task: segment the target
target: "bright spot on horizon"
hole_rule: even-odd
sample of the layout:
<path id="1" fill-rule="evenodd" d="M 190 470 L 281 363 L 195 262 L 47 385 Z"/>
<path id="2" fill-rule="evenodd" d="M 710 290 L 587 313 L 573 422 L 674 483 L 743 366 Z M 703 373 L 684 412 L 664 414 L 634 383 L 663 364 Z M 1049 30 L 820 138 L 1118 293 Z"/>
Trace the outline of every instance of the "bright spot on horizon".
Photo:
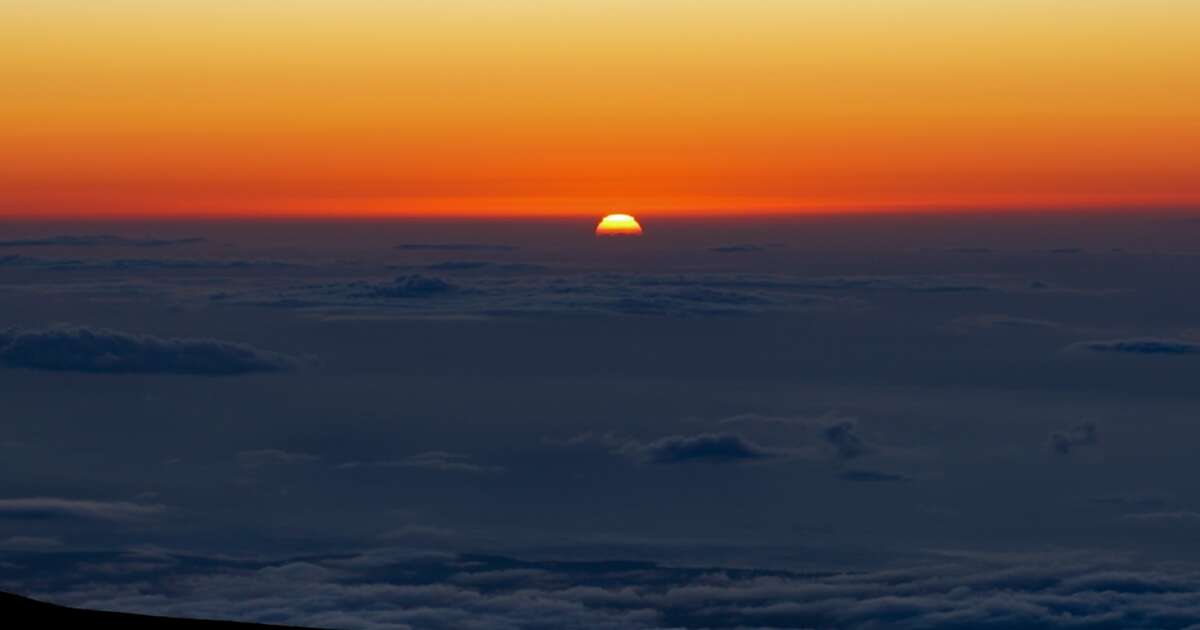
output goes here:
<path id="1" fill-rule="evenodd" d="M 626 214 L 611 214 L 604 217 L 597 226 L 595 232 L 597 236 L 641 236 L 643 232 L 642 228 L 638 222 L 633 216 Z"/>

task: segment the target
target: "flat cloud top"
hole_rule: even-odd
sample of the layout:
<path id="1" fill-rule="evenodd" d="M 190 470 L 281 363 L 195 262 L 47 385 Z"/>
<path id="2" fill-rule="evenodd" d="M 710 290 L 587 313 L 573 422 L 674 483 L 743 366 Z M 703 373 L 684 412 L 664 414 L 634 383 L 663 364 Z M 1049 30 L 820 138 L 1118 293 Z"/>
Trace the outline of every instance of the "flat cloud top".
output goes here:
<path id="1" fill-rule="evenodd" d="M 69 518 L 119 521 L 136 519 L 151 516 L 162 511 L 162 506 L 120 501 L 105 501 L 85 500 L 51 497 L 34 497 L 26 498 L 0 499 L 0 519 L 30 519 Z"/>
<path id="2" fill-rule="evenodd" d="M 769 450 L 739 435 L 731 433 L 705 433 L 691 436 L 678 435 L 664 437 L 645 444 L 631 443 L 624 446 L 622 451 L 636 456 L 649 463 L 662 464 L 670 464 L 699 461 L 720 462 L 732 462 L 764 459 L 772 456 Z"/>
<path id="3" fill-rule="evenodd" d="M 209 375 L 235 375 L 256 372 L 272 372 L 290 369 L 297 363 L 293 358 L 240 343 L 205 338 L 166 338 L 128 333 L 102 328 L 61 325 L 40 329 L 11 329 L 0 333 L 0 360 L 11 367 L 56 371 L 70 371 L 100 373 L 153 373 Z"/>
<path id="4" fill-rule="evenodd" d="M 1115 561 L 1054 556 L 977 558 L 946 556 L 928 562 L 864 572 L 812 571 L 803 573 L 749 568 L 679 567 L 639 560 L 573 561 L 529 561 L 506 557 L 386 547 L 344 555 L 260 560 L 202 558 L 158 552 L 59 554 L 53 566 L 78 568 L 42 575 L 35 597 L 69 605 L 144 613 L 223 618 L 321 627 L 504 628 L 622 629 L 639 628 L 926 628 L 1019 627 L 1188 628 L 1200 620 L 1198 574 L 1190 567 L 1132 566 Z M 19 569 L 37 575 L 37 564 Z"/>
<path id="5" fill-rule="evenodd" d="M 1103 353 L 1155 355 L 1181 355 L 1200 354 L 1200 343 L 1179 339 L 1148 337 L 1134 337 L 1132 338 L 1088 341 L 1072 344 L 1070 349 Z"/>

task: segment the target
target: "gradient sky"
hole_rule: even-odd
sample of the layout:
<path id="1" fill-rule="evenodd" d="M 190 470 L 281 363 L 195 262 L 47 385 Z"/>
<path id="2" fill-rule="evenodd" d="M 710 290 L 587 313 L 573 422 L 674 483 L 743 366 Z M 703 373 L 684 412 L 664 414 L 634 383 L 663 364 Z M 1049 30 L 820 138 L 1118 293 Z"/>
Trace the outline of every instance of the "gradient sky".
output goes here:
<path id="1" fill-rule="evenodd" d="M 596 1 L 266 1 L 41 0 L 0 5 L 0 213 L 7 215 L 219 214 L 592 214 L 608 210 L 687 213 L 936 207 L 1179 207 L 1200 201 L 1200 83 L 1196 78 L 1200 3 L 1181 0 L 1054 2 L 1023 0 Z"/>

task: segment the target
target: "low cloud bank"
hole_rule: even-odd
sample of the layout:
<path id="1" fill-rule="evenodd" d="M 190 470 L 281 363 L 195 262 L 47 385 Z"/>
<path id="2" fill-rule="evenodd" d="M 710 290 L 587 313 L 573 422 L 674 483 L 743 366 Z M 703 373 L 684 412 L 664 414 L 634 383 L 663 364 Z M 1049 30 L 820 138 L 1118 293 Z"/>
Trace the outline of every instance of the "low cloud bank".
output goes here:
<path id="1" fill-rule="evenodd" d="M 288 370 L 297 364 L 293 358 L 240 343 L 205 338 L 166 338 L 122 332 L 109 329 L 62 325 L 41 329 L 10 329 L 0 333 L 0 361 L 12 367 L 43 370 L 100 373 L 151 373 L 207 375 L 216 376 Z"/>
<path id="2" fill-rule="evenodd" d="M 1088 341 L 1073 344 L 1069 349 L 1073 350 L 1100 353 L 1146 355 L 1185 355 L 1200 354 L 1200 343 L 1185 340 L 1165 338 L 1143 337 L 1132 338 Z"/>
<path id="3" fill-rule="evenodd" d="M 512 251 L 518 248 L 514 246 L 499 244 L 477 243 L 404 243 L 396 246 L 396 249 L 404 251 L 446 251 L 451 252 L 474 251 Z"/>
<path id="4" fill-rule="evenodd" d="M 760 460 L 772 457 L 772 451 L 740 435 L 732 433 L 705 433 L 696 435 L 676 435 L 664 437 L 647 443 L 635 442 L 628 442 L 620 448 L 620 452 L 647 463 L 658 464 L 676 464 L 694 462 L 703 462 L 726 463 Z"/>
<path id="5" fill-rule="evenodd" d="M 644 561 L 529 561 L 497 556 L 383 548 L 346 555 L 270 560 L 214 558 L 146 552 L 55 554 L 41 570 L 37 555 L 24 555 L 8 577 L 33 587 L 24 594 L 68 605 L 164 615 L 231 619 L 330 628 L 496 629 L 535 628 L 620 630 L 659 628 L 717 629 L 750 628 L 951 629 L 974 628 L 1149 628 L 1181 630 L 1200 623 L 1200 574 L 1194 566 L 1129 565 L 1092 556 L 1019 555 L 985 558 L 949 555 L 926 562 L 866 571 L 788 571 L 747 568 L 677 567 Z"/>
<path id="6" fill-rule="evenodd" d="M 107 234 L 96 235 L 56 235 L 44 237 L 7 240 L 0 241 L 0 247 L 8 248 L 31 247 L 141 247 L 145 248 L 164 247 L 204 243 L 207 239 L 200 237 L 166 238 L 133 238 Z"/>
<path id="7" fill-rule="evenodd" d="M 119 521 L 134 520 L 149 517 L 159 513 L 163 510 L 162 506 L 119 501 L 104 501 L 86 500 L 52 497 L 20 498 L 0 499 L 0 519 L 25 520 L 60 519 L 77 519 L 111 521 Z"/>
<path id="8" fill-rule="evenodd" d="M 1099 443 L 1099 432 L 1094 422 L 1083 422 L 1067 429 L 1055 431 L 1050 434 L 1048 445 L 1052 453 L 1059 455 L 1068 455 L 1081 447 L 1092 446 Z"/>

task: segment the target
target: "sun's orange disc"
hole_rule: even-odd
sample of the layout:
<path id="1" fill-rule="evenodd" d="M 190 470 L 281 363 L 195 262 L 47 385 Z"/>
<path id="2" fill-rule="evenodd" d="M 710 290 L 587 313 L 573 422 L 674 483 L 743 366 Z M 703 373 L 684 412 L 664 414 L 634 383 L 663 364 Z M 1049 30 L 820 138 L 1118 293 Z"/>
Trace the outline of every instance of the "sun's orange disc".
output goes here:
<path id="1" fill-rule="evenodd" d="M 595 232 L 597 236 L 641 236 L 643 232 L 642 228 L 638 222 L 633 216 L 626 214 L 611 214 L 604 217 L 597 226 Z"/>

